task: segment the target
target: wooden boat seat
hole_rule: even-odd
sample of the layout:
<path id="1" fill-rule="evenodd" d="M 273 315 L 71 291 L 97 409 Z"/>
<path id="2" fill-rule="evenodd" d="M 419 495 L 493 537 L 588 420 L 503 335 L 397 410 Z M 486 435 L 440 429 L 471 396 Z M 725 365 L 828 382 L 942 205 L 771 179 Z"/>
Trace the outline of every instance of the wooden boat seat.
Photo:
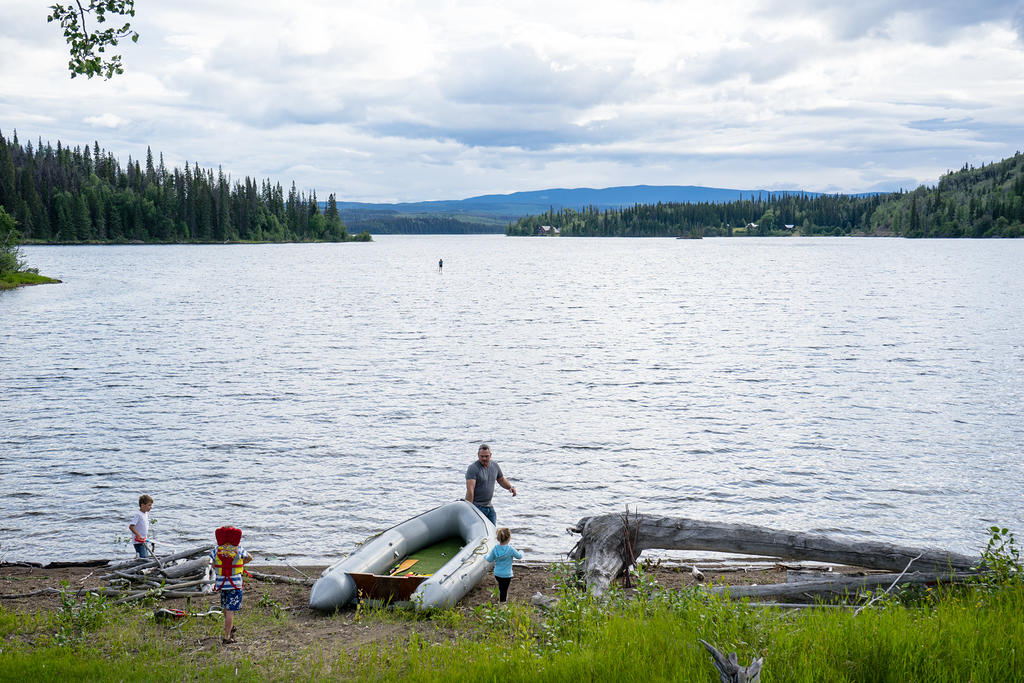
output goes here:
<path id="1" fill-rule="evenodd" d="M 428 576 L 415 574 L 400 576 L 384 575 L 350 572 L 348 574 L 355 582 L 359 596 L 367 599 L 380 600 L 386 602 L 402 602 L 410 600 L 412 594 L 420 584 L 427 580 Z"/>

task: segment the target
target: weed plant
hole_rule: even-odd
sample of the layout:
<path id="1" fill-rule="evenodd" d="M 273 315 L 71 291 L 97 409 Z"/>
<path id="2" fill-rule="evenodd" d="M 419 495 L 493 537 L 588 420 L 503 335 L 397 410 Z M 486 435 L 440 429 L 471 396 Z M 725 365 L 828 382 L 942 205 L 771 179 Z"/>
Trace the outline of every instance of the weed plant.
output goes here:
<path id="1" fill-rule="evenodd" d="M 60 596 L 61 606 L 56 618 L 57 630 L 54 637 L 59 644 L 67 644 L 81 641 L 85 636 L 101 627 L 105 623 L 108 613 L 108 605 L 106 599 L 101 595 L 86 593 L 81 600 L 71 591 L 66 580 L 62 585 Z"/>

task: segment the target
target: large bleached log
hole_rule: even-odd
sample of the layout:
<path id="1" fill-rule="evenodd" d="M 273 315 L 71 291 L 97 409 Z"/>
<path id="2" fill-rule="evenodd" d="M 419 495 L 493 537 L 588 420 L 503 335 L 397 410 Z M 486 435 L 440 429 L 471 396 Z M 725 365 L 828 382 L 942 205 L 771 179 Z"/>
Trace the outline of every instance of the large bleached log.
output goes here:
<path id="1" fill-rule="evenodd" d="M 911 565 L 914 570 L 937 572 L 955 570 L 967 571 L 978 564 L 980 559 L 942 550 L 902 547 L 886 543 L 842 541 L 822 535 L 771 529 L 752 525 L 711 522 L 680 518 L 626 513 L 584 517 L 570 531 L 582 534 L 581 538 L 569 557 L 582 562 L 581 569 L 589 589 L 596 594 L 601 594 L 613 580 L 632 565 L 643 551 L 649 549 L 695 550 L 745 554 L 808 561 L 816 561 L 899 572 Z"/>

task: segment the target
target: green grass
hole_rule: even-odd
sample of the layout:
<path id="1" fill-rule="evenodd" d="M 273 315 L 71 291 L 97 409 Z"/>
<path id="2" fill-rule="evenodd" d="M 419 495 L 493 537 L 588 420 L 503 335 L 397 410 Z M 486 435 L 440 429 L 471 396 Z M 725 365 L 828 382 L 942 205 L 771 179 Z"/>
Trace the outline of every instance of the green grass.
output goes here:
<path id="1" fill-rule="evenodd" d="M 409 554 L 402 560 L 413 559 L 418 561 L 408 569 L 416 574 L 432 574 L 436 572 L 460 551 L 465 542 L 461 537 L 453 536 Z M 398 562 L 396 567 L 402 563 Z"/>
<path id="2" fill-rule="evenodd" d="M 716 672 L 698 639 L 707 640 L 724 652 L 737 652 L 743 665 L 759 655 L 765 657 L 762 682 L 945 681 L 1000 682 L 1024 679 L 1024 584 L 1017 580 L 1002 586 L 931 590 L 906 605 L 897 600 L 883 600 L 884 606 L 855 614 L 850 610 L 788 611 L 748 607 L 693 591 L 663 591 L 640 577 L 640 590 L 630 600 L 615 590 L 603 602 L 564 586 L 558 605 L 547 613 L 522 604 L 420 613 L 390 610 L 369 610 L 326 617 L 308 643 L 291 651 L 250 655 L 228 648 L 196 648 L 196 642 L 219 634 L 219 619 L 192 619 L 176 628 L 154 623 L 147 608 L 111 608 L 100 604 L 69 606 L 54 614 L 16 614 L 0 607 L 0 680 L 217 680 L 228 677 L 241 680 L 476 681 L 718 681 Z M 287 614 L 258 603 L 242 614 L 247 639 L 295 627 Z M 356 649 L 333 634 L 342 623 L 354 621 L 363 626 L 393 626 L 398 635 Z"/>
<path id="3" fill-rule="evenodd" d="M 30 271 L 21 271 L 19 272 L 10 272 L 0 275 L 0 290 L 13 288 L 26 285 L 57 283 L 62 281 L 46 277 Z"/>

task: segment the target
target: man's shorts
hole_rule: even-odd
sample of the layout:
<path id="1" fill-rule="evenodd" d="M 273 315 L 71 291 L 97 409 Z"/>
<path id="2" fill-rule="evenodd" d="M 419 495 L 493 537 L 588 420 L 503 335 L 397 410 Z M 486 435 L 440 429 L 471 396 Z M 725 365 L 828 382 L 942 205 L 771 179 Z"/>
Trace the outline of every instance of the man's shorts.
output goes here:
<path id="1" fill-rule="evenodd" d="M 224 610 L 231 611 L 238 611 L 241 607 L 243 590 L 241 589 L 229 589 L 220 591 L 220 596 L 221 606 Z"/>

